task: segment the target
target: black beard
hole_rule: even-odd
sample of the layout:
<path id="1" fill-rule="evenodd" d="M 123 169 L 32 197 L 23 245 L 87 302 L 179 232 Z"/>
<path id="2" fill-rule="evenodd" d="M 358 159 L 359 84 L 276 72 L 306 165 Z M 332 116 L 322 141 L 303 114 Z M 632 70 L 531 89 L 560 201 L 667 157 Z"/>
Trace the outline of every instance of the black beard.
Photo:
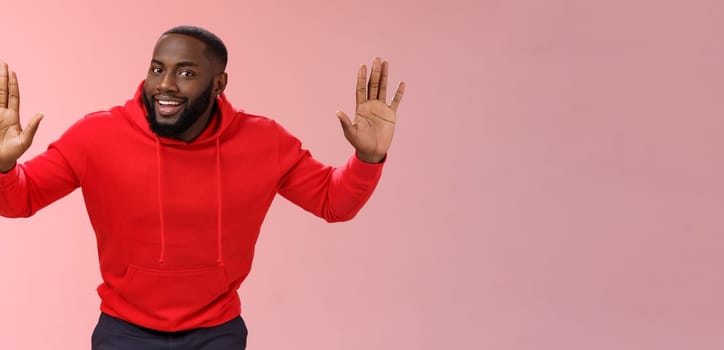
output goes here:
<path id="1" fill-rule="evenodd" d="M 209 84 L 208 88 L 196 99 L 190 102 L 183 110 L 178 120 L 172 124 L 162 124 L 157 121 L 155 107 L 155 103 L 151 102 L 145 93 L 142 93 L 143 97 L 143 101 L 146 108 L 147 114 L 146 118 L 152 131 L 160 137 L 177 138 L 191 127 L 201 116 L 211 103 L 211 99 L 213 84 Z"/>

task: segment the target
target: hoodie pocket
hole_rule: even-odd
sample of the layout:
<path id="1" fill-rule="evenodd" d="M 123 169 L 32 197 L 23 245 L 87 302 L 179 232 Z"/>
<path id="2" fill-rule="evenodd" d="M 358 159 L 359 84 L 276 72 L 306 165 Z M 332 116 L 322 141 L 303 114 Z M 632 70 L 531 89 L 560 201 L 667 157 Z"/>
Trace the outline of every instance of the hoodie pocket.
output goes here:
<path id="1" fill-rule="evenodd" d="M 188 315 L 199 311 L 207 307 L 230 290 L 223 267 L 217 266 L 208 268 L 187 270 L 160 270 L 145 268 L 133 265 L 129 265 L 119 294 L 129 302 L 145 312 L 160 318 L 166 318 L 170 316 Z"/>

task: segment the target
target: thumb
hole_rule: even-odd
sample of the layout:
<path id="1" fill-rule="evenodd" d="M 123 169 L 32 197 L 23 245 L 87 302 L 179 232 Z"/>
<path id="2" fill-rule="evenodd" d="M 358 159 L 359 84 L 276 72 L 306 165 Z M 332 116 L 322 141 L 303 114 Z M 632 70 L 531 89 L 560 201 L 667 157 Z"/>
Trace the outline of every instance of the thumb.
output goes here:
<path id="1" fill-rule="evenodd" d="M 29 121 L 26 127 L 23 131 L 23 141 L 29 146 L 33 139 L 38 129 L 40 123 L 44 116 L 42 113 L 38 113 Z"/>
<path id="2" fill-rule="evenodd" d="M 342 111 L 338 111 L 337 110 L 336 115 L 340 121 L 345 135 L 349 139 L 350 136 L 354 127 L 352 122 L 350 118 L 343 112 Z"/>

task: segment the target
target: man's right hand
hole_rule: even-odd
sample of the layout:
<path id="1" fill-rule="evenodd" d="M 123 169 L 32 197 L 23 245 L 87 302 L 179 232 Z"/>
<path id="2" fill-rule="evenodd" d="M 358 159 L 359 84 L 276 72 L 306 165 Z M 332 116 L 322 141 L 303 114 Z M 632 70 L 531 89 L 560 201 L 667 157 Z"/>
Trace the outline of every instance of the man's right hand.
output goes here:
<path id="1" fill-rule="evenodd" d="M 19 108 L 20 100 L 18 83 L 16 75 L 14 71 L 8 71 L 8 66 L 5 62 L 0 62 L 0 173 L 6 173 L 14 167 L 18 158 L 29 148 L 43 116 L 42 114 L 36 114 L 29 122 L 25 130 L 21 127 L 19 115 Z"/>

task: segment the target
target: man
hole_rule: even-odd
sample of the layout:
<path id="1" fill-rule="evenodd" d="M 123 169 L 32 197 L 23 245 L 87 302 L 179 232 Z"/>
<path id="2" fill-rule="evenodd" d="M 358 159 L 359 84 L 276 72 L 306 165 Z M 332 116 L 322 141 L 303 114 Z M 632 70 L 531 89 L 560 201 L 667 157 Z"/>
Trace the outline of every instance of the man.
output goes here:
<path id="1" fill-rule="evenodd" d="M 131 100 L 108 111 L 93 113 L 78 121 L 42 154 L 20 165 L 15 162 L 29 148 L 43 115 L 35 115 L 22 130 L 19 119 L 19 91 L 16 75 L 3 63 L 0 68 L 0 216 L 26 217 L 80 187 L 97 240 L 102 283 L 98 288 L 102 313 L 92 337 L 93 349 L 245 349 L 247 330 L 240 316 L 240 302 L 237 291 L 250 269 L 255 245 L 262 221 L 276 193 L 329 222 L 350 220 L 369 198 L 380 177 L 382 165 L 390 145 L 396 120 L 396 111 L 405 90 L 401 82 L 390 104 L 386 103 L 388 64 L 375 58 L 368 81 L 365 65 L 358 70 L 355 122 L 342 112 L 336 112 L 345 135 L 356 151 L 344 167 L 332 168 L 314 160 L 297 139 L 272 120 L 235 110 L 225 97 L 227 52 L 222 40 L 200 27 L 180 26 L 165 32 L 157 41 L 147 76 Z"/>

